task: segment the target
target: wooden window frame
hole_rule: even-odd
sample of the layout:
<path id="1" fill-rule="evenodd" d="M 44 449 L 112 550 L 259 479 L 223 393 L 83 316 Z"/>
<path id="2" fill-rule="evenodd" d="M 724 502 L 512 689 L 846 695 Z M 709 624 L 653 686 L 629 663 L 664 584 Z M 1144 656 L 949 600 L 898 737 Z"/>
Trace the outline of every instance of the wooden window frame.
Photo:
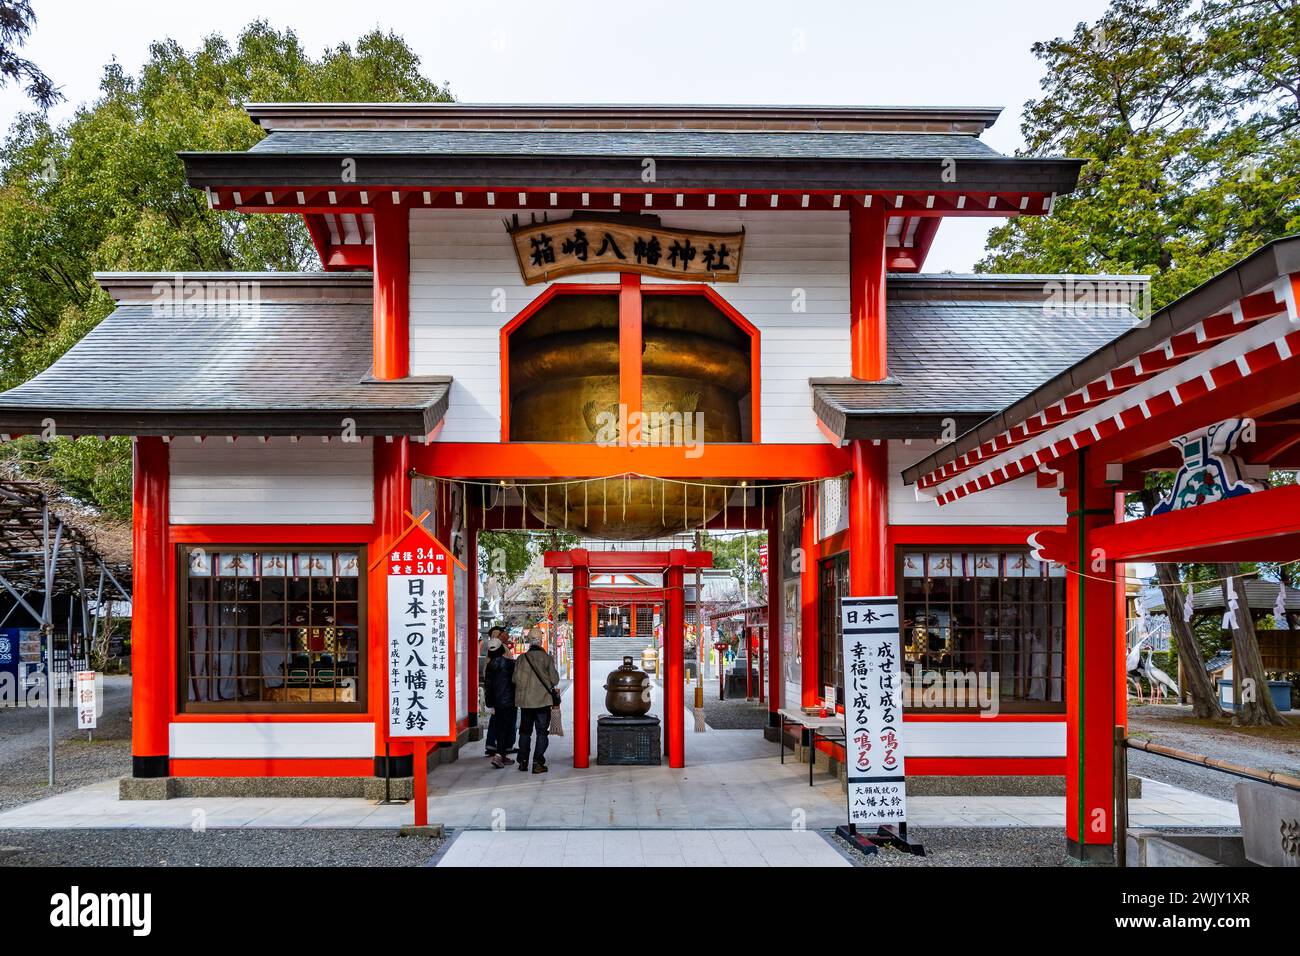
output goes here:
<path id="1" fill-rule="evenodd" d="M 1062 635 L 1061 670 L 1059 674 L 1049 674 L 1045 680 L 1060 680 L 1062 700 L 1036 702 L 1017 698 L 998 698 L 998 714 L 1019 715 L 1066 716 L 1070 666 L 1064 643 L 1066 599 L 1063 593 L 1061 604 Z M 949 545 L 936 543 L 916 544 L 894 544 L 894 580 L 901 613 L 905 613 L 905 579 L 903 573 L 903 558 L 905 553 L 973 553 L 1028 554 L 1029 548 L 995 544 L 974 544 L 968 543 Z M 978 713 L 978 709 L 970 707 L 921 707 L 910 705 L 905 707 L 905 714 L 945 714 L 958 715 Z M 1023 636 L 1026 628 L 1023 623 L 1016 626 L 1017 637 Z M 1049 598 L 1040 605 L 1050 609 L 1055 603 Z M 1049 620 L 1046 638 L 1050 645 L 1052 625 Z M 1000 596 L 996 605 L 1000 611 L 1005 605 Z M 1048 581 L 1059 580 L 1065 585 L 1065 579 L 1048 577 Z M 905 658 L 903 665 L 906 670 L 911 665 Z M 1003 653 L 999 650 L 996 654 L 1000 661 Z M 1024 608 L 1023 598 L 1018 606 Z M 954 603 L 949 597 L 949 608 Z M 1048 650 L 1049 660 L 1053 652 Z"/>
<path id="2" fill-rule="evenodd" d="M 177 593 L 176 608 L 177 634 L 177 660 L 176 664 L 177 696 L 176 711 L 178 715 L 219 715 L 223 714 L 266 715 L 298 714 L 309 715 L 365 714 L 369 711 L 368 688 L 368 550 L 365 544 L 306 542 L 299 544 L 222 543 L 217 544 L 175 543 Z M 357 595 L 357 666 L 355 700 L 351 702 L 327 701 L 239 701 L 221 702 L 188 700 L 190 668 L 189 582 L 190 578 L 188 552 L 194 548 L 202 548 L 214 554 L 241 551 L 263 553 L 287 553 L 321 551 L 352 552 L 358 556 Z M 291 630 L 286 622 L 285 631 Z"/>

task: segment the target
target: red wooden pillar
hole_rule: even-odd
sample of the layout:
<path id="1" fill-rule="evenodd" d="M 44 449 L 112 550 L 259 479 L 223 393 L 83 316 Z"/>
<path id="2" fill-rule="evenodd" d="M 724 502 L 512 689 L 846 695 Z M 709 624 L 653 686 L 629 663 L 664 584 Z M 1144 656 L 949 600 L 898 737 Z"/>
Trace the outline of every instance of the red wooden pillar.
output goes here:
<path id="1" fill-rule="evenodd" d="M 139 437 L 134 448 L 133 523 L 132 682 L 132 774 L 136 777 L 169 777 L 169 728 L 175 696 L 176 670 L 173 663 L 173 580 L 174 564 L 169 539 L 169 446 L 157 437 Z"/>
<path id="2" fill-rule="evenodd" d="M 386 380 L 406 378 L 409 374 L 409 213 L 405 207 L 376 207 L 373 214 L 373 362 L 375 379 Z"/>
<path id="3" fill-rule="evenodd" d="M 1116 674 L 1122 660 L 1116 633 L 1117 566 L 1090 541 L 1092 531 L 1115 523 L 1117 510 L 1114 487 L 1088 481 L 1086 449 L 1076 453 L 1066 467 L 1067 539 L 1066 680 L 1067 720 L 1066 801 L 1066 843 L 1069 854 L 1077 859 L 1104 862 L 1112 861 L 1114 780 L 1113 727 L 1122 720 L 1122 697 L 1118 696 Z"/>
<path id="4" fill-rule="evenodd" d="M 781 509 L 784 505 L 784 494 L 780 503 L 769 506 L 766 513 L 768 540 L 768 683 L 769 725 L 776 726 L 775 715 L 781 706 L 782 688 L 782 631 L 783 597 L 781 574 L 784 542 L 781 535 Z"/>
<path id="5" fill-rule="evenodd" d="M 684 567 L 687 552 L 675 549 L 670 552 L 670 562 L 664 577 L 668 610 L 668 618 L 664 633 L 664 652 L 666 659 L 664 675 L 664 726 L 670 768 L 681 768 L 685 766 L 684 755 Z"/>
<path id="6" fill-rule="evenodd" d="M 574 563 L 572 574 L 573 630 L 573 677 L 569 692 L 572 696 L 573 714 L 574 768 L 585 768 L 589 767 L 590 747 L 590 649 L 589 570 L 586 550 L 574 549 L 571 553 Z"/>
<path id="7" fill-rule="evenodd" d="M 850 205 L 850 299 L 851 373 L 854 378 L 876 381 L 887 377 L 886 268 L 886 229 L 888 218 L 884 208 L 878 204 L 870 207 Z"/>
<path id="8" fill-rule="evenodd" d="M 405 530 L 409 521 L 405 513 L 411 508 L 411 486 L 409 476 L 409 439 L 403 436 L 392 440 L 376 439 L 374 446 L 374 535 L 369 554 L 371 562 L 384 553 L 389 545 Z M 375 719 L 375 776 L 385 775 L 385 744 L 388 738 L 387 683 L 388 678 L 386 636 L 388 627 L 386 565 L 383 561 L 368 576 L 367 627 L 369 712 Z M 388 753 L 395 759 L 390 771 L 393 776 L 407 776 L 412 750 L 409 742 L 394 741 Z"/>
<path id="9" fill-rule="evenodd" d="M 888 522 L 887 497 L 887 443 L 874 444 L 870 441 L 854 440 L 851 444 L 853 474 L 850 480 L 849 500 L 850 591 L 853 596 L 872 596 L 885 594 L 889 560 L 886 535 Z"/>
<path id="10" fill-rule="evenodd" d="M 802 622 L 801 653 L 802 706 L 815 706 L 821 697 L 818 681 L 819 646 L 818 633 L 818 598 L 816 520 L 817 485 L 808 485 L 803 487 L 803 503 L 799 557 L 801 561 L 801 584 L 800 589 Z"/>

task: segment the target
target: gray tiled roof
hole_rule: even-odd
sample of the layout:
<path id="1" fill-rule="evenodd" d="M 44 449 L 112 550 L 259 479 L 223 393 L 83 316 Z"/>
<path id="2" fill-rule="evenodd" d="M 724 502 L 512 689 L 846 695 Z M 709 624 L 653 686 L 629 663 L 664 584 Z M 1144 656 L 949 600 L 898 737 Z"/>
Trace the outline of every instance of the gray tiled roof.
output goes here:
<path id="1" fill-rule="evenodd" d="M 840 420 L 823 422 L 838 432 L 845 419 L 881 416 L 960 416 L 967 425 L 993 414 L 1133 326 L 1132 314 L 1122 309 L 1073 310 L 1067 314 L 1046 310 L 1042 301 L 890 300 L 887 306 L 889 333 L 888 363 L 890 380 L 880 383 L 822 379 L 814 380 L 814 400 L 819 412 Z M 844 437 L 890 437 L 863 433 Z"/>
<path id="2" fill-rule="evenodd" d="M 932 133 L 880 133 L 682 130 L 560 130 L 339 129 L 306 130 L 275 130 L 248 152 L 294 155 L 314 153 L 466 156 L 479 155 L 520 156 L 557 155 L 569 156 L 776 159 L 990 159 L 1002 156 L 973 135 Z"/>
<path id="3" fill-rule="evenodd" d="M 1254 578 L 1245 581 L 1245 590 L 1249 606 L 1254 611 L 1272 613 L 1280 588 L 1280 582 Z M 1193 595 L 1193 610 L 1197 613 L 1222 613 L 1225 608 L 1222 587 L 1217 585 L 1196 590 Z M 1144 605 L 1148 612 L 1164 614 L 1166 610 L 1164 599 L 1157 588 L 1143 594 Z M 1300 589 L 1286 588 L 1286 609 L 1290 612 L 1300 612 Z"/>
<path id="4" fill-rule="evenodd" d="M 444 413 L 451 380 L 444 378 L 381 382 L 367 381 L 371 368 L 372 307 L 369 302 L 262 301 L 258 303 L 208 304 L 195 314 L 140 302 L 124 303 L 46 371 L 0 396 L 0 432 L 38 431 L 42 417 L 52 417 L 61 432 L 175 434 L 218 431 L 236 434 L 335 434 L 341 430 L 343 417 L 354 417 L 359 433 L 426 434 Z"/>

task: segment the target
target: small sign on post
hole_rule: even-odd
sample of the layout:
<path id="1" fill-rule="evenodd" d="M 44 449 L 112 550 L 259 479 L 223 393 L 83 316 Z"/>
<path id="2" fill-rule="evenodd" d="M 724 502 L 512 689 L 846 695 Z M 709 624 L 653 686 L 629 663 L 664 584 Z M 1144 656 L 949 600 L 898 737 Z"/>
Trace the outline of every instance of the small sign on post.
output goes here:
<path id="1" fill-rule="evenodd" d="M 427 755 L 429 743 L 455 740 L 455 659 L 453 591 L 450 585 L 450 566 L 458 563 L 448 550 L 417 522 L 389 548 L 386 560 L 388 620 L 387 640 L 388 686 L 388 732 L 390 739 L 409 739 L 413 747 L 415 803 L 414 822 L 417 827 L 427 826 Z"/>
<path id="2" fill-rule="evenodd" d="M 871 853 L 877 844 L 889 844 L 923 856 L 922 847 L 906 842 L 906 786 L 904 765 L 902 673 L 899 600 L 893 596 L 842 597 L 841 610 L 847 779 L 848 825 L 836 829 L 847 840 Z M 874 835 L 862 836 L 857 827 L 877 828 Z"/>
<path id="3" fill-rule="evenodd" d="M 74 676 L 74 683 L 75 703 L 77 710 L 78 729 L 92 731 L 97 727 L 98 691 L 96 679 L 97 675 L 95 671 L 77 671 Z"/>

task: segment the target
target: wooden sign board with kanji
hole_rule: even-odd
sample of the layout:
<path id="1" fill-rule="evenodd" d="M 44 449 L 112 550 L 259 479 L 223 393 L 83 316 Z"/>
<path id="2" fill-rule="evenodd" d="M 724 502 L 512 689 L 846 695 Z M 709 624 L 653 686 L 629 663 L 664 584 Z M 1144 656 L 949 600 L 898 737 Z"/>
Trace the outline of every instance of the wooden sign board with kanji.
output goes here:
<path id="1" fill-rule="evenodd" d="M 388 733 L 389 738 L 419 738 L 423 742 L 451 741 L 456 739 L 454 608 L 451 571 L 455 560 L 445 547 L 417 523 L 391 546 L 386 557 L 388 627 L 387 631 Z"/>
<path id="2" fill-rule="evenodd" d="M 565 220 L 507 225 L 525 284 L 533 284 L 575 274 L 608 272 L 631 273 L 699 282 L 739 282 L 745 232 L 717 233 L 660 227 L 657 217 L 622 217 L 575 216 Z"/>

